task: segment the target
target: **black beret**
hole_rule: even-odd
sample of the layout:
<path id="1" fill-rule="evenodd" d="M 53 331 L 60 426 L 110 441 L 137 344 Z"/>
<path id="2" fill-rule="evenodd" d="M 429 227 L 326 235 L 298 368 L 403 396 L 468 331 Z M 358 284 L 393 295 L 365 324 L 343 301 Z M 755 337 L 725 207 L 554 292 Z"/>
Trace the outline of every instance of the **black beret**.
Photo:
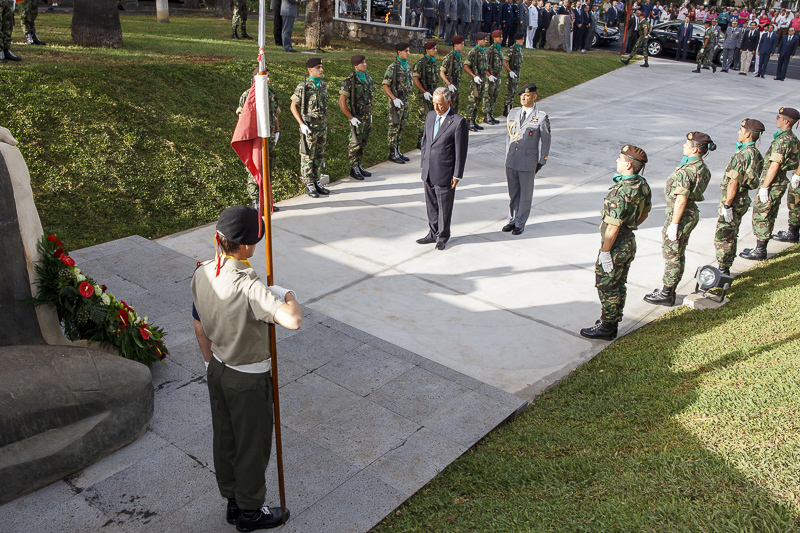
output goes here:
<path id="1" fill-rule="evenodd" d="M 525 35 L 519 32 L 514 35 L 514 41 L 521 40 L 519 39 L 524 39 Z"/>
<path id="2" fill-rule="evenodd" d="M 258 212 L 255 208 L 246 206 L 233 206 L 226 209 L 221 213 L 216 226 L 216 231 L 230 241 L 243 245 L 253 245 L 259 242 L 264 233 L 263 228 L 263 222 L 259 217 Z"/>
<path id="3" fill-rule="evenodd" d="M 646 164 L 648 161 L 647 155 L 644 150 L 640 148 L 633 145 L 626 144 L 622 147 L 621 152 L 624 155 L 642 163 Z"/>
<path id="4" fill-rule="evenodd" d="M 757 120 L 747 118 L 742 121 L 741 126 L 746 129 L 759 134 L 765 131 L 765 127 L 763 123 Z"/>
<path id="5" fill-rule="evenodd" d="M 400 42 L 395 45 L 395 50 L 399 52 L 399 51 L 403 51 L 409 48 L 410 48 L 410 46 L 408 42 Z"/>
<path id="6" fill-rule="evenodd" d="M 453 45 L 460 44 L 464 42 L 464 37 L 460 35 L 455 35 L 451 40 L 451 41 Z"/>
<path id="7" fill-rule="evenodd" d="M 519 92 L 518 95 L 521 95 L 527 93 L 537 93 L 537 86 L 534 84 L 530 83 L 525 85 L 521 87 Z"/>
<path id="8" fill-rule="evenodd" d="M 312 68 L 318 66 L 322 64 L 322 59 L 320 58 L 310 58 L 306 63 L 306 67 L 308 68 Z"/>
<path id="9" fill-rule="evenodd" d="M 365 61 L 366 57 L 360 54 L 356 54 L 351 57 L 350 63 L 351 61 L 351 65 L 355 66 L 360 64 Z"/>
<path id="10" fill-rule="evenodd" d="M 430 50 L 437 46 L 437 43 L 434 41 L 429 41 L 424 44 L 424 49 L 426 50 Z"/>
<path id="11" fill-rule="evenodd" d="M 486 39 L 487 34 L 484 32 L 479 32 L 475 34 L 475 41 L 478 41 Z"/>
<path id="12" fill-rule="evenodd" d="M 796 121 L 800 119 L 800 112 L 793 108 L 783 107 L 779 110 L 779 114 L 783 115 L 783 116 Z"/>
<path id="13" fill-rule="evenodd" d="M 711 138 L 706 134 L 702 132 L 691 132 L 686 135 L 687 139 L 696 143 L 709 144 L 713 142 Z"/>

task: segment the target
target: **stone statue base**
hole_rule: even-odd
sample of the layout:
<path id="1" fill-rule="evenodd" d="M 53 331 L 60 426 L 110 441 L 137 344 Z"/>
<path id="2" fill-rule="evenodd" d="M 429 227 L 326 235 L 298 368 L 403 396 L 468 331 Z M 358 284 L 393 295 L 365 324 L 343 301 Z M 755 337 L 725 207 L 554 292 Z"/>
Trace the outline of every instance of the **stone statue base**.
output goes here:
<path id="1" fill-rule="evenodd" d="M 563 50 L 567 52 L 571 52 L 571 43 L 572 39 L 571 32 L 571 23 L 569 15 L 558 15 L 552 18 L 550 25 L 547 31 L 546 45 L 548 49 L 555 50 Z"/>

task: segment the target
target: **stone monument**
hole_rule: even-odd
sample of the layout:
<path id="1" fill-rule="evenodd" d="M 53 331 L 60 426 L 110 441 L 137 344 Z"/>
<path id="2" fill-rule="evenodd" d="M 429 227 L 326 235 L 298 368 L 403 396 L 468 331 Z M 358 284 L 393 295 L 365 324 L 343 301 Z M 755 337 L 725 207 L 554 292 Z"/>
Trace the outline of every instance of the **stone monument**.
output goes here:
<path id="1" fill-rule="evenodd" d="M 563 50 L 567 52 L 571 52 L 571 23 L 569 15 L 558 15 L 552 18 L 550 25 L 547 31 L 546 44 L 548 49 L 557 50 Z"/>

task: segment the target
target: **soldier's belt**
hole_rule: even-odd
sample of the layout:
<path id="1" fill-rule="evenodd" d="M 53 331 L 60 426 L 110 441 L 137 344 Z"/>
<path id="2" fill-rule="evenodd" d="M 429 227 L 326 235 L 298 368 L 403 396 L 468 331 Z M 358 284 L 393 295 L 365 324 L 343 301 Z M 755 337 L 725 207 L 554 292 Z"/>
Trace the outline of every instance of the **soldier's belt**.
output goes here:
<path id="1" fill-rule="evenodd" d="M 318 117 L 313 115 L 307 114 L 302 115 L 303 122 L 307 125 L 326 125 L 327 122 L 326 117 Z"/>

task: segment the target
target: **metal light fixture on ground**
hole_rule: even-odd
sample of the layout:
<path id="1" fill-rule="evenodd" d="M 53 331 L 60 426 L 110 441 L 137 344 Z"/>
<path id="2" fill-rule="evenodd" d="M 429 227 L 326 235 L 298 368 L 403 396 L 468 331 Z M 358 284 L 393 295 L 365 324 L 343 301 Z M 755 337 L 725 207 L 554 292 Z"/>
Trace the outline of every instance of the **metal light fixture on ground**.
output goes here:
<path id="1" fill-rule="evenodd" d="M 710 265 L 706 265 L 697 269 L 695 276 L 697 284 L 694 293 L 702 292 L 704 296 L 718 303 L 722 303 L 724 299 L 725 293 L 730 287 L 733 280 L 732 276 L 724 274 L 718 269 Z M 722 288 L 722 293 L 718 300 L 708 293 L 709 289 L 718 288 Z"/>

